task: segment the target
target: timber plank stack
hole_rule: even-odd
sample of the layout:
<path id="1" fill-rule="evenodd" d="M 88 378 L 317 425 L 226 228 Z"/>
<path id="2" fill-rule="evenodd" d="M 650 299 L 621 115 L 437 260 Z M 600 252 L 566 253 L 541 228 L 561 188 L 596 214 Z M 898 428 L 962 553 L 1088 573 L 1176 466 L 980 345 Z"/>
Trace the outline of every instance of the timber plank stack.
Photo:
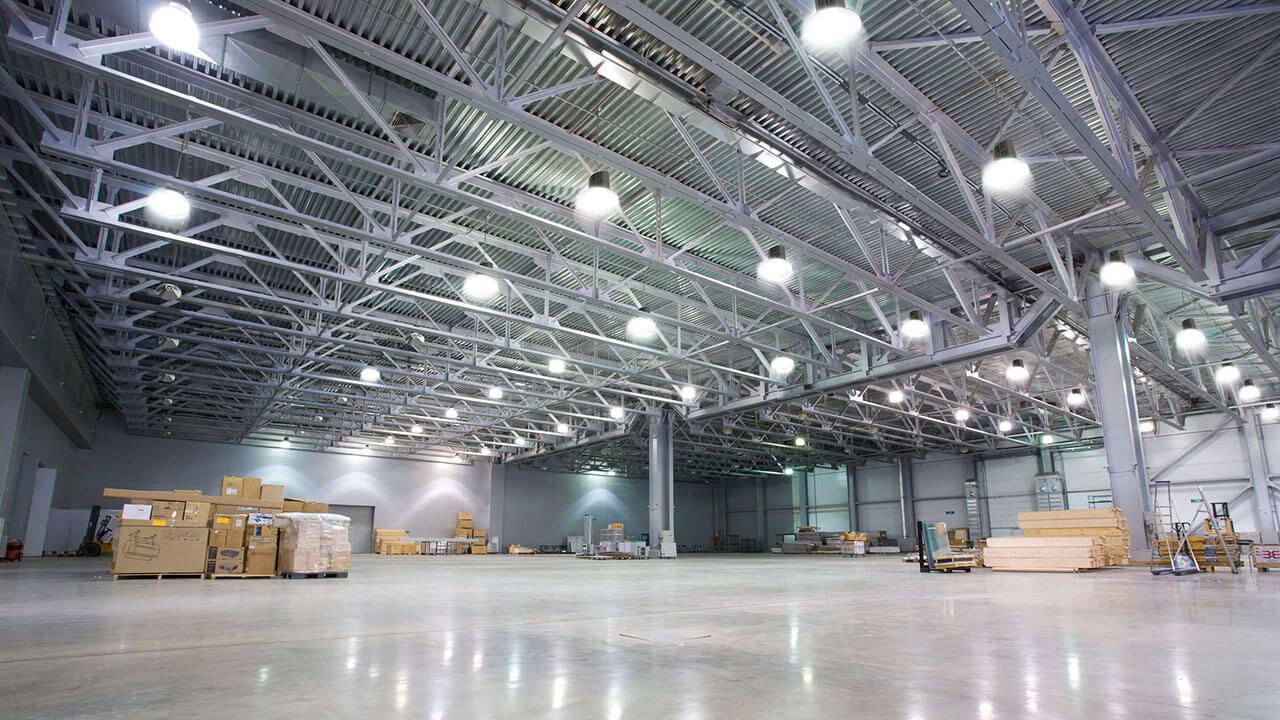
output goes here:
<path id="1" fill-rule="evenodd" d="M 1019 524 L 1024 537 L 1096 537 L 1101 540 L 1107 565 L 1128 565 L 1130 558 L 1130 541 L 1129 528 L 1121 510 L 1117 508 L 1089 509 L 1028 512 L 1019 512 Z"/>
<path id="2" fill-rule="evenodd" d="M 1102 539 L 1096 536 L 1066 536 L 1020 537 L 989 537 L 983 555 L 983 565 L 995 570 L 1037 572 L 1075 572 L 1103 567 L 1108 564 L 1106 553 Z"/>

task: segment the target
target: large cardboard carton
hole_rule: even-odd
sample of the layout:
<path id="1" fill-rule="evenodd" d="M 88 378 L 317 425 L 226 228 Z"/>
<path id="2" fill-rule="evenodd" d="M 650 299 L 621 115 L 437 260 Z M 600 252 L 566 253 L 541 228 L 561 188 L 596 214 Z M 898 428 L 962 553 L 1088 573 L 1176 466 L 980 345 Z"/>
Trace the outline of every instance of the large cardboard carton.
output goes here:
<path id="1" fill-rule="evenodd" d="M 207 502 L 185 502 L 182 518 L 179 522 L 175 523 L 176 526 L 183 527 L 208 527 L 212 518 L 212 510 L 213 506 Z"/>
<path id="2" fill-rule="evenodd" d="M 282 512 L 304 512 L 305 501 L 297 499 L 292 499 L 286 498 L 282 504 Z"/>
<path id="3" fill-rule="evenodd" d="M 254 575 L 267 575 L 274 574 L 277 560 L 277 545 L 273 542 L 269 544 L 250 544 L 245 551 L 244 573 Z"/>
<path id="4" fill-rule="evenodd" d="M 226 496 L 244 496 L 244 478 L 236 476 L 224 476 L 222 480 L 221 495 Z"/>
<path id="5" fill-rule="evenodd" d="M 166 526 L 177 526 L 183 519 L 185 508 L 185 503 L 181 502 L 151 502 L 152 507 L 151 518 L 153 521 L 162 520 Z"/>
<path id="6" fill-rule="evenodd" d="M 262 483 L 261 478 L 251 477 L 246 477 L 242 479 L 242 487 L 241 496 L 247 499 L 251 499 L 255 500 L 260 499 L 260 495 Z"/>
<path id="7" fill-rule="evenodd" d="M 471 538 L 473 535 L 473 529 L 468 527 L 456 527 L 454 533 L 454 537 Z"/>
<path id="8" fill-rule="evenodd" d="M 260 490 L 259 498 L 263 501 L 280 502 L 284 502 L 284 485 L 262 484 Z"/>
<path id="9" fill-rule="evenodd" d="M 245 549 L 241 547 L 224 547 L 210 546 L 207 551 L 206 573 L 215 575 L 240 574 L 245 573 Z"/>
<path id="10" fill-rule="evenodd" d="M 147 527 L 132 527 L 126 526 L 121 528 L 117 537 L 113 542 L 112 566 L 111 571 L 116 574 L 171 574 L 203 572 L 209 531 L 203 528 Z"/>
<path id="11" fill-rule="evenodd" d="M 304 501 L 302 512 L 309 513 L 329 513 L 329 507 L 327 503 L 311 501 Z"/>
<path id="12" fill-rule="evenodd" d="M 225 515 L 214 515 L 210 533 L 210 546 L 225 547 L 239 547 L 245 545 L 245 532 L 247 516 L 243 514 Z"/>
<path id="13" fill-rule="evenodd" d="M 271 525 L 253 524 L 248 524 L 245 529 L 245 544 L 249 545 L 256 544 L 268 544 L 273 545 L 277 544 L 278 529 Z"/>

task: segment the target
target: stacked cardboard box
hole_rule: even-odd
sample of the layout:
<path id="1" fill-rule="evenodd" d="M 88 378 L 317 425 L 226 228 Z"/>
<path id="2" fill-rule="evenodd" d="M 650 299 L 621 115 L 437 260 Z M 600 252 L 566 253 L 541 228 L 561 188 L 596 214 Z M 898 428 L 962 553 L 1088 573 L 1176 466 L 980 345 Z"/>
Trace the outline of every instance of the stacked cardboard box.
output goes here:
<path id="1" fill-rule="evenodd" d="M 469 549 L 472 554 L 488 554 L 487 535 L 485 529 L 473 528 L 472 538 L 475 540 Z"/>
<path id="2" fill-rule="evenodd" d="M 405 540 L 409 535 L 408 530 L 398 529 L 374 529 L 375 553 L 386 555 L 405 555 L 418 554 L 419 548 L 416 542 Z"/>
<path id="3" fill-rule="evenodd" d="M 1106 551 L 1101 537 L 1085 535 L 1081 536 L 1005 537 L 988 538 L 983 555 L 983 565 L 996 570 L 1040 571 L 1054 571 L 1063 572 L 1098 568 L 1107 565 Z"/>
<path id="4" fill-rule="evenodd" d="M 454 537 L 465 538 L 472 538 L 474 533 L 473 520 L 473 515 L 469 512 L 458 512 L 456 517 Z M 464 543 L 454 543 L 454 553 L 463 554 L 471 552 L 471 545 Z"/>
<path id="5" fill-rule="evenodd" d="M 203 572 L 204 547 L 208 533 L 207 526 L 213 504 L 200 500 L 151 500 L 131 497 L 122 510 L 119 533 L 113 548 L 111 572 L 117 575 L 140 574 L 198 574 Z M 176 490 L 164 495 L 197 498 L 202 496 L 195 490 L 181 491 Z M 138 490 L 138 494 L 148 494 Z"/>
<path id="6" fill-rule="evenodd" d="M 279 573 L 286 574 L 344 573 L 351 569 L 351 547 L 349 541 L 349 518 L 342 515 L 323 513 L 282 513 L 276 516 L 275 523 L 281 532 L 279 543 Z"/>
<path id="7" fill-rule="evenodd" d="M 247 519 L 245 528 L 244 573 L 250 575 L 274 575 L 276 570 L 278 543 L 278 530 L 274 525 L 274 516 L 266 514 L 251 514 Z"/>
<path id="8" fill-rule="evenodd" d="M 1117 508 L 1027 512 L 1019 512 L 1019 524 L 1024 537 L 1097 537 L 1102 541 L 1107 565 L 1128 565 L 1130 557 L 1130 545 L 1129 528 L 1121 510 Z"/>

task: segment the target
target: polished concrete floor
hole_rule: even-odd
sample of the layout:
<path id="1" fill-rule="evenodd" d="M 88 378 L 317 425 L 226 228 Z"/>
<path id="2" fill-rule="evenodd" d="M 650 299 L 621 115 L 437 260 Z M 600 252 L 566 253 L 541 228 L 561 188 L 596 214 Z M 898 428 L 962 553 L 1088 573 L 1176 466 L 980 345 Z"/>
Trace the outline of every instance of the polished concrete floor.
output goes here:
<path id="1" fill-rule="evenodd" d="M 898 560 L 745 556 L 689 556 L 674 560 L 590 562 L 566 557 L 363 558 L 346 580 L 109 580 L 104 561 L 45 559 L 0 566 L 0 718 L 418 718 L 447 720 L 505 718 L 1079 718 L 1275 718 L 1280 716 L 1280 573 L 1157 578 L 1136 567 L 1077 575 L 992 573 L 922 575 Z"/>

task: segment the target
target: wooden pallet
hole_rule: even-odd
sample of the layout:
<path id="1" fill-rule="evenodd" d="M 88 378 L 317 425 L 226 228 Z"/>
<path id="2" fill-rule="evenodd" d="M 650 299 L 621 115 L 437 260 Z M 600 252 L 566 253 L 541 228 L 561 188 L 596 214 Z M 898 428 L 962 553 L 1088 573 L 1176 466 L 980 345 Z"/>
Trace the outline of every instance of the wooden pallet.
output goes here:
<path id="1" fill-rule="evenodd" d="M 620 560 L 641 559 L 637 556 L 632 554 L 626 554 L 619 553 L 615 554 L 603 554 L 578 556 L 583 559 L 596 560 Z"/>
<path id="2" fill-rule="evenodd" d="M 268 578 L 272 578 L 277 577 L 273 574 L 206 574 L 206 579 L 245 579 Z"/>
<path id="3" fill-rule="evenodd" d="M 282 573 L 278 576 L 284 579 L 299 579 L 322 578 L 338 578 L 340 579 L 348 577 L 348 572 L 322 572 L 318 573 Z"/>
<path id="4" fill-rule="evenodd" d="M 112 573 L 112 580 L 127 579 L 152 579 L 159 580 L 169 578 L 192 578 L 203 579 L 206 575 L 202 572 L 194 573 L 165 573 L 161 574 L 149 573 Z"/>
<path id="5" fill-rule="evenodd" d="M 996 572 L 1035 573 L 1086 573 L 1105 568 L 1005 568 L 993 567 L 992 570 Z"/>

